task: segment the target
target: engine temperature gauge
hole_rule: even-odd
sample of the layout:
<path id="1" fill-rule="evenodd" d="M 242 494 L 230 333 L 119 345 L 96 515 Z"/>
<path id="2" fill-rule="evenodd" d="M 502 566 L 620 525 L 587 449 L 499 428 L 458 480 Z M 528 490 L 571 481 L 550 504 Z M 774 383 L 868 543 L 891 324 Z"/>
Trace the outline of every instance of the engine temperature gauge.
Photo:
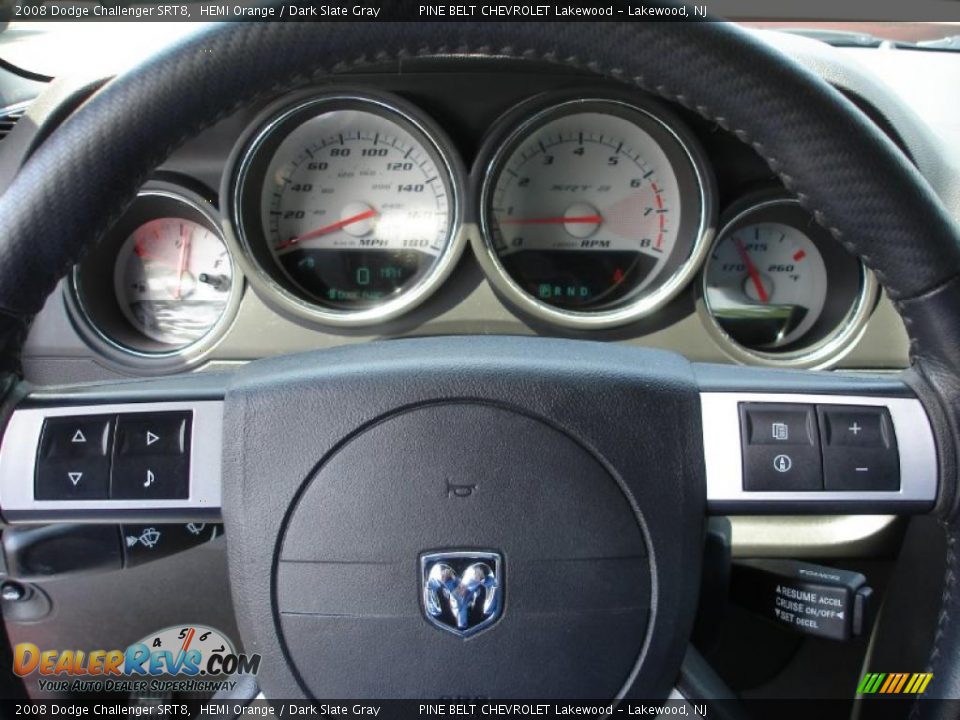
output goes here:
<path id="1" fill-rule="evenodd" d="M 704 304 L 710 321 L 738 358 L 802 365 L 814 365 L 831 358 L 857 338 L 871 310 L 876 283 L 855 257 L 847 253 L 794 199 L 772 199 L 750 205 L 723 226 L 709 255 L 704 278 Z"/>
<path id="2" fill-rule="evenodd" d="M 761 222 L 742 227 L 724 236 L 716 245 L 710 259 L 707 281 L 707 299 L 714 316 L 729 334 L 748 346 L 760 348 L 774 348 L 788 344 L 805 334 L 814 324 L 823 310 L 827 292 L 827 276 L 823 258 L 811 239 L 799 229 L 778 222 Z"/>

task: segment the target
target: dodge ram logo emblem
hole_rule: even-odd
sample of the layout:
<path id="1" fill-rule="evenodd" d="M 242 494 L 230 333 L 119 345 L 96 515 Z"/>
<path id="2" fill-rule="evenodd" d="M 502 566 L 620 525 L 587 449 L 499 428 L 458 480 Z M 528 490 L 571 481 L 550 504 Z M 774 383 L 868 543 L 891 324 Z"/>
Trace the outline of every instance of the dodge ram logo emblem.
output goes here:
<path id="1" fill-rule="evenodd" d="M 429 622 L 442 629 L 462 637 L 468 637 L 492 625 L 500 617 L 502 606 L 503 580 L 501 555 L 491 552 L 455 551 L 431 553 L 421 556 L 421 583 L 424 614 Z"/>

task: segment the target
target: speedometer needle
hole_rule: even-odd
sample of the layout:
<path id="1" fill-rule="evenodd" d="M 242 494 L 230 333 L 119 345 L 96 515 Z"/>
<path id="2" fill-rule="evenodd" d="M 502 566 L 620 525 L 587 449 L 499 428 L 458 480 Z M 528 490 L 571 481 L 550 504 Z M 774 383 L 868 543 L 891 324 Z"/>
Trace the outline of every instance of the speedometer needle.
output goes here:
<path id="1" fill-rule="evenodd" d="M 316 229 L 285 241 L 277 245 L 275 249 L 280 250 L 297 243 L 319 237 L 333 232 L 355 223 L 371 218 L 377 215 L 377 210 L 370 209 L 365 211 Z"/>
<path id="2" fill-rule="evenodd" d="M 747 268 L 749 276 L 758 294 L 760 301 L 766 304 L 769 300 L 768 294 L 763 286 L 762 280 L 760 274 L 744 246 L 739 238 L 734 238 L 734 242 L 742 260 L 745 264 Z"/>
<path id="3" fill-rule="evenodd" d="M 500 225 L 519 224 L 598 224 L 602 222 L 602 217 L 598 214 L 586 216 L 556 217 L 510 219 L 500 220 Z"/>

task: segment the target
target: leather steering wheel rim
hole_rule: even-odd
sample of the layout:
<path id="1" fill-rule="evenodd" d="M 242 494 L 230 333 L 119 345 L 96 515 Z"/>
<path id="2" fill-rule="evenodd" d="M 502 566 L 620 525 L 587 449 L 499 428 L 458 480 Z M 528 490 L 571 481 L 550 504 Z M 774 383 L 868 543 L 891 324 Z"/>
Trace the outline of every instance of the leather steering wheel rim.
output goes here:
<path id="1" fill-rule="evenodd" d="M 65 273 L 128 206 L 142 182 L 178 145 L 246 104 L 308 81 L 314 76 L 375 63 L 397 63 L 416 55 L 485 54 L 539 60 L 606 75 L 690 108 L 752 146 L 825 227 L 873 270 L 905 320 L 911 341 L 912 379 L 939 436 L 941 489 L 938 510 L 948 531 L 946 581 L 930 664 L 939 697 L 960 697 L 960 598 L 953 592 L 960 569 L 954 456 L 960 407 L 960 231 L 922 177 L 891 142 L 853 104 L 820 79 L 734 25 L 705 23 L 500 24 L 496 23 L 234 24 L 215 26 L 172 47 L 105 85 L 41 145 L 0 200 L 0 369 L 16 379 L 22 342 L 29 324 Z M 936 717 L 936 704 L 921 703 L 920 714 Z"/>

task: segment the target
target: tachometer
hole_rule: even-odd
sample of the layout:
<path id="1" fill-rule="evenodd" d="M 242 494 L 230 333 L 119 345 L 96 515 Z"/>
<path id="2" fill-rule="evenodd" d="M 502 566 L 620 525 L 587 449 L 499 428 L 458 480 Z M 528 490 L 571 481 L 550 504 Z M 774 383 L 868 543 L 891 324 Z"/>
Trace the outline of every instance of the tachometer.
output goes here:
<path id="1" fill-rule="evenodd" d="M 774 363 L 815 366 L 833 360 L 858 337 L 875 299 L 875 282 L 856 257 L 847 253 L 794 199 L 770 198 L 749 201 L 728 215 L 729 221 L 723 226 L 709 256 L 704 275 L 703 306 L 707 317 L 726 347 L 740 359 L 759 360 Z"/>
<path id="2" fill-rule="evenodd" d="M 579 327 L 607 327 L 627 323 L 653 311 L 675 295 L 696 270 L 696 261 L 705 252 L 712 226 L 710 183 L 694 140 L 670 114 L 658 107 L 611 99 L 570 100 L 543 110 L 518 126 L 499 145 L 489 163 L 481 197 L 484 250 L 491 279 L 508 298 L 533 315 L 564 325 Z"/>
<path id="3" fill-rule="evenodd" d="M 394 97 L 332 95 L 311 98 L 292 106 L 287 104 L 273 116 L 250 144 L 240 165 L 233 206 L 235 225 L 243 245 L 256 265 L 262 279 L 300 314 L 335 324 L 362 324 L 391 318 L 421 302 L 450 271 L 460 251 L 459 228 L 461 212 L 458 184 L 461 173 L 443 135 L 414 109 Z"/>

